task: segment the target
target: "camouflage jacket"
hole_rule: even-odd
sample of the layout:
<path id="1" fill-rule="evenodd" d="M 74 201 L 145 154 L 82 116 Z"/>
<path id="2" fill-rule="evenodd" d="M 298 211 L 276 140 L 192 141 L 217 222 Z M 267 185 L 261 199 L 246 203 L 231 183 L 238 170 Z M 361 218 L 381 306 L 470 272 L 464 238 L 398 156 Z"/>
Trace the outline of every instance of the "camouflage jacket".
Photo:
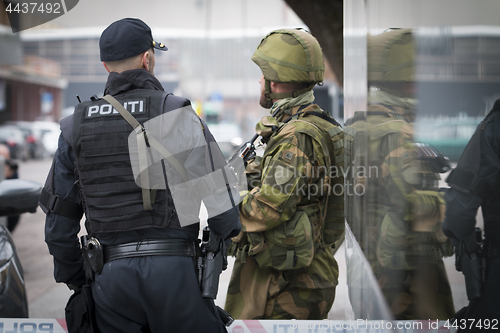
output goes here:
<path id="1" fill-rule="evenodd" d="M 315 249 L 313 261 L 306 269 L 310 278 L 308 289 L 334 287 L 337 283 L 338 271 L 332 249 L 341 237 L 344 229 L 343 198 L 343 177 L 340 169 L 343 164 L 343 133 L 341 128 L 318 116 L 330 117 L 315 104 L 309 106 L 297 113 L 299 106 L 292 110 L 292 119 L 285 123 L 278 123 L 273 117 L 265 117 L 257 126 L 257 132 L 263 136 L 263 140 L 267 145 L 262 158 L 257 158 L 247 166 L 248 183 L 251 191 L 240 204 L 240 216 L 243 233 L 235 239 L 241 245 L 251 241 L 249 234 L 270 230 L 290 220 L 298 210 L 305 211 L 311 223 Z"/>

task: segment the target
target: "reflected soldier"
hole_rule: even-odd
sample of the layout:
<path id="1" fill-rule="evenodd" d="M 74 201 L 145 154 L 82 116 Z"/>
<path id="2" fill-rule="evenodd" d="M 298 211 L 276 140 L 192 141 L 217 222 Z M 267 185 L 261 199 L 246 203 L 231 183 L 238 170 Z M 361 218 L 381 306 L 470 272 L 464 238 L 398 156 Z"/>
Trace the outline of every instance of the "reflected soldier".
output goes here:
<path id="1" fill-rule="evenodd" d="M 232 252 L 236 259 L 227 295 L 225 309 L 234 317 L 240 319 L 325 319 L 332 305 L 339 272 L 332 248 L 341 237 L 344 229 L 343 198 L 342 191 L 329 195 L 332 189 L 342 187 L 344 178 L 329 171 L 343 164 L 343 133 L 339 124 L 317 105 L 312 90 L 315 84 L 323 81 L 324 63 L 321 49 L 316 39 L 310 33 L 296 29 L 271 31 L 261 42 L 251 59 L 262 69 L 260 106 L 271 109 L 272 116 L 265 117 L 257 124 L 256 129 L 266 146 L 263 157 L 257 157 L 248 163 L 246 169 L 250 191 L 240 205 L 240 216 L 243 232 L 233 240 Z"/>
<path id="2" fill-rule="evenodd" d="M 371 267 L 394 318 L 400 320 L 419 319 L 448 319 L 454 314 L 454 308 L 451 292 L 442 257 L 452 255 L 452 247 L 441 227 L 444 216 L 444 201 L 441 193 L 437 191 L 439 172 L 444 172 L 445 166 L 439 164 L 442 160 L 429 158 L 434 154 L 431 147 L 414 143 L 412 123 L 416 107 L 414 69 L 414 41 L 411 31 L 406 29 L 395 29 L 368 38 L 368 84 L 369 88 L 367 112 L 356 112 L 352 118 L 346 121 L 345 140 L 352 143 L 352 148 L 347 154 L 351 168 L 347 181 L 367 187 L 364 195 L 348 197 L 348 221 Z M 361 167 L 371 170 L 375 167 L 378 172 L 367 174 L 355 173 Z M 353 308 L 357 311 L 367 311 L 362 307 L 368 305 L 358 303 L 353 298 Z M 356 276 L 351 276 L 350 285 L 354 286 Z"/>

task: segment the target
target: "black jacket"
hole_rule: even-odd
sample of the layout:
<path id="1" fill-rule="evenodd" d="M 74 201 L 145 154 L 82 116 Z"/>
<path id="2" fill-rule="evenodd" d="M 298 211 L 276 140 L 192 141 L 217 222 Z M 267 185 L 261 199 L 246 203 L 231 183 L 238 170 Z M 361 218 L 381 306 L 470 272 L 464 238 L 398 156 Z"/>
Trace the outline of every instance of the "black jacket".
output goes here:
<path id="1" fill-rule="evenodd" d="M 478 127 L 476 134 L 480 137 L 473 138 L 465 150 L 458 164 L 457 168 L 467 171 L 472 170 L 474 175 L 460 177 L 455 180 L 455 186 L 450 180 L 451 189 L 445 193 L 446 211 L 443 230 L 446 235 L 454 239 L 455 243 L 472 233 L 476 225 L 476 215 L 481 205 L 484 222 L 484 233 L 485 237 L 484 254 L 486 265 L 484 273 L 484 281 L 481 298 L 470 302 L 467 319 L 487 319 L 492 320 L 500 317 L 500 289 L 498 285 L 500 278 L 500 154 L 500 100 L 497 100 L 492 111 Z M 470 186 L 477 191 L 466 189 L 467 182 L 474 179 L 481 180 L 472 182 L 474 185 L 482 182 L 483 186 Z"/>
<path id="2" fill-rule="evenodd" d="M 84 273 L 77 235 L 80 229 L 80 221 L 51 212 L 47 215 L 45 229 L 45 239 L 51 253 L 54 257 L 54 275 L 57 282 L 71 283 L 77 285 L 84 284 Z M 59 147 L 54 157 L 53 178 L 46 181 L 52 181 L 54 185 L 54 194 L 69 202 L 81 204 L 81 199 L 78 188 L 75 182 L 76 178 L 74 165 L 75 157 L 71 144 L 69 144 L 62 135 L 59 139 Z M 176 238 L 196 240 L 199 234 L 192 230 L 165 228 L 147 228 L 123 232 L 101 233 L 96 235 L 103 245 L 140 241 L 146 239 L 159 239 Z M 163 91 L 163 87 L 156 78 L 145 70 L 130 70 L 119 74 L 114 72 L 109 75 L 104 94 L 110 94 L 116 97 L 128 92 L 143 89 L 150 89 Z M 236 206 L 222 214 L 209 218 L 208 223 L 213 231 L 228 239 L 237 235 L 241 227 L 239 220 L 239 214 L 237 206 Z M 191 133 L 191 135 L 201 135 L 210 140 L 214 138 L 205 126 L 207 133 Z M 71 116 L 61 121 L 70 121 Z M 185 105 L 191 104 L 187 99 Z"/>

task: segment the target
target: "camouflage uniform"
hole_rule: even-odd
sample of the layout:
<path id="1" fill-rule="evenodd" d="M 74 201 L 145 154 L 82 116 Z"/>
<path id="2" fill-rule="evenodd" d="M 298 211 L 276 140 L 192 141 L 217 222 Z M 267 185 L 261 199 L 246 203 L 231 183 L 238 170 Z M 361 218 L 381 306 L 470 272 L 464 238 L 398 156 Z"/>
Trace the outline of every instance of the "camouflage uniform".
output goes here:
<path id="1" fill-rule="evenodd" d="M 242 233 L 233 240 L 231 253 L 237 257 L 228 290 L 225 308 L 234 318 L 242 319 L 325 319 L 334 301 L 338 275 L 338 266 L 333 256 L 335 244 L 340 238 L 344 228 L 343 195 L 327 195 L 335 189 L 340 194 L 344 179 L 337 172 L 331 175 L 330 171 L 343 164 L 343 132 L 326 113 L 316 105 L 311 103 L 314 99 L 312 92 L 308 91 L 299 96 L 285 99 L 285 103 L 278 103 L 280 110 L 275 117 L 264 117 L 257 125 L 257 130 L 266 146 L 263 157 L 257 157 L 247 165 L 246 169 L 250 192 L 240 204 L 240 217 L 242 224 Z M 307 32 L 300 31 L 299 37 L 312 38 Z M 283 256 L 277 255 L 278 249 L 283 249 Z M 307 240 L 303 246 L 299 246 L 300 240 Z M 282 239 L 282 244 L 277 245 L 276 239 Z M 277 108 L 276 103 L 271 112 Z M 290 36 L 285 33 L 285 39 Z"/>
<path id="2" fill-rule="evenodd" d="M 444 218 L 444 199 L 436 187 L 439 176 L 421 159 L 413 142 L 413 127 L 410 123 L 415 100 L 383 91 L 375 91 L 370 97 L 367 112 L 356 112 L 352 118 L 346 121 L 345 137 L 348 161 L 352 168 L 347 180 L 355 185 L 362 184 L 366 189 L 365 195 L 348 197 L 347 214 L 348 222 L 370 265 L 391 311 L 397 320 L 420 319 L 448 319 L 454 315 L 454 307 L 450 287 L 442 259 L 443 255 L 449 256 L 453 253 L 450 241 L 442 232 L 442 222 Z M 388 39 L 396 46 L 406 45 L 408 33 L 392 32 Z M 354 311 L 363 312 L 362 307 L 369 304 L 360 304 L 353 300 Z M 370 173 L 356 174 L 360 167 L 368 169 Z M 371 48 L 381 47 L 382 43 Z M 348 283 L 355 285 L 355 280 Z"/>

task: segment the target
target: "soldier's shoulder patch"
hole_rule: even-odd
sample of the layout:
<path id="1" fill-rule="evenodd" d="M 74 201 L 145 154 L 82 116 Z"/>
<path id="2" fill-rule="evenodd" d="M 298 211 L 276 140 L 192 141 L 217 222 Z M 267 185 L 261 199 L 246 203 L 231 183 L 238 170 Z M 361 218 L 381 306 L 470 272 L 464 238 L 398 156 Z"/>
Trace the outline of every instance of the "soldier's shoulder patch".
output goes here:
<path id="1" fill-rule="evenodd" d="M 290 151 L 284 151 L 283 154 L 283 159 L 287 162 L 291 163 L 296 154 Z"/>

